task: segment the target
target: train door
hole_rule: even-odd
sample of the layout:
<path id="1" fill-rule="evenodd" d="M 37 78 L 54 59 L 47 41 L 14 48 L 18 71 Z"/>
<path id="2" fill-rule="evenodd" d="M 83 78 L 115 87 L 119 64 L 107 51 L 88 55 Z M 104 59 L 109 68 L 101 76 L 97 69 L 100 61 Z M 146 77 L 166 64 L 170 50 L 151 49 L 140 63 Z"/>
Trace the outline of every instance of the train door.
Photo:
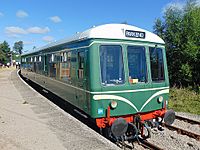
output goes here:
<path id="1" fill-rule="evenodd" d="M 153 99 L 149 102 L 149 106 L 151 110 L 156 110 L 161 108 L 159 107 L 163 107 L 165 105 L 162 103 L 158 103 L 158 101 L 156 100 L 159 96 L 167 93 L 166 86 L 166 79 L 165 70 L 164 52 L 162 48 L 154 47 L 149 47 L 150 68 L 151 84 L 151 88 L 152 88 L 151 92 L 152 97 L 154 95 Z"/>
<path id="2" fill-rule="evenodd" d="M 87 103 L 86 95 L 87 83 L 87 71 L 86 67 L 88 66 L 86 66 L 87 60 L 87 51 L 85 49 L 81 49 L 83 50 L 78 51 L 77 56 L 78 54 L 78 60 L 77 77 L 77 85 L 78 87 L 76 92 L 78 99 L 78 104 L 81 109 L 85 111 L 87 111 L 88 108 Z"/>
<path id="3" fill-rule="evenodd" d="M 161 48 L 149 47 L 150 63 L 151 76 L 152 84 L 152 88 L 160 88 L 165 87 L 166 84 L 165 81 L 166 76 L 165 78 L 164 60 L 163 49 Z"/>
<path id="4" fill-rule="evenodd" d="M 48 65 L 48 59 L 46 54 L 44 54 L 43 57 L 43 63 L 42 61 L 43 67 L 43 74 L 44 76 L 48 76 L 48 68 L 47 63 Z M 45 87 L 46 87 L 46 83 L 47 81 L 46 77 L 41 76 L 40 79 L 41 77 L 40 81 L 41 79 L 41 84 Z"/>
<path id="5" fill-rule="evenodd" d="M 47 63 L 48 65 L 47 55 L 45 53 L 44 55 L 43 59 L 44 57 L 43 62 L 44 66 L 43 67 L 44 71 L 44 75 L 47 76 L 48 74 L 48 68 Z"/>

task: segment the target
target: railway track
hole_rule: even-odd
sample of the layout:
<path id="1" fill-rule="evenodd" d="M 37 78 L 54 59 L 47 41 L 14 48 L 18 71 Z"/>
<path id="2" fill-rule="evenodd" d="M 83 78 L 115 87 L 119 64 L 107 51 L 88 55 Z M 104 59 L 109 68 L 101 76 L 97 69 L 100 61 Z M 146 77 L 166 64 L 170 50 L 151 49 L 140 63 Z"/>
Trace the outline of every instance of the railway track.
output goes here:
<path id="1" fill-rule="evenodd" d="M 163 148 L 157 147 L 159 146 L 155 145 L 152 143 L 146 140 L 140 139 L 138 139 L 138 145 L 139 145 L 146 149 L 155 150 L 163 150 Z M 132 143 L 132 145 L 126 143 L 120 142 L 118 142 L 117 145 L 124 150 L 130 150 L 134 149 L 134 145 L 136 142 L 136 141 Z"/>
<path id="2" fill-rule="evenodd" d="M 140 140 L 140 145 L 144 147 L 145 148 L 147 148 L 151 150 L 164 150 L 156 145 L 153 145 L 155 144 L 148 142 L 150 141 L 144 140 Z"/>
<path id="3" fill-rule="evenodd" d="M 183 121 L 184 121 L 191 124 L 195 124 L 199 125 L 200 128 L 200 121 L 198 121 L 184 117 L 178 115 L 174 116 L 176 117 L 176 119 Z"/>
<path id="4" fill-rule="evenodd" d="M 169 129 L 170 130 L 177 131 L 178 134 L 186 135 L 197 140 L 198 141 L 200 141 L 200 135 L 190 131 L 188 131 L 184 129 L 174 126 L 165 124 L 164 122 L 162 125 L 163 126 Z M 196 124 L 200 126 L 200 122 L 198 121 L 187 118 L 180 116 L 176 115 L 176 119 L 187 122 L 191 124 Z"/>

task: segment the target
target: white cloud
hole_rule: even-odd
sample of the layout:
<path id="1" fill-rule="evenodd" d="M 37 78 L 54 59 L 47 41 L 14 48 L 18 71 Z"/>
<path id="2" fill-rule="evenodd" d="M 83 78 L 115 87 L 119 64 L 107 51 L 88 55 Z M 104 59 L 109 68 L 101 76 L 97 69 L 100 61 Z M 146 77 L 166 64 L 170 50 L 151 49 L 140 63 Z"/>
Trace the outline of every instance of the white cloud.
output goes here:
<path id="1" fill-rule="evenodd" d="M 44 34 L 49 32 L 51 30 L 47 27 L 42 28 L 40 27 L 31 27 L 27 29 L 24 29 L 20 27 L 10 26 L 11 27 L 6 27 L 5 30 L 5 34 L 6 32 L 7 36 L 12 37 L 20 37 L 20 35 L 31 34 L 31 33 L 34 34 Z"/>
<path id="2" fill-rule="evenodd" d="M 48 42 L 50 42 L 54 40 L 55 39 L 51 36 L 45 36 L 41 39 L 43 39 L 43 41 Z"/>
<path id="3" fill-rule="evenodd" d="M 166 4 L 162 11 L 162 13 L 165 13 L 168 8 L 178 8 L 179 10 L 183 10 L 185 6 L 187 1 L 185 0 L 175 0 L 171 2 L 167 4 Z M 195 1 L 197 6 L 200 6 L 200 0 L 197 0 Z"/>
<path id="4" fill-rule="evenodd" d="M 1 11 L 0 13 L 0 17 L 3 17 L 4 15 Z"/>
<path id="5" fill-rule="evenodd" d="M 18 27 L 10 26 L 12 27 L 7 27 L 5 28 L 5 32 L 8 36 L 15 37 L 19 37 L 16 35 L 21 34 L 27 34 L 28 32 L 22 28 Z"/>
<path id="6" fill-rule="evenodd" d="M 28 17 L 28 13 L 22 10 L 18 10 L 16 14 L 17 17 L 22 18 Z"/>
<path id="7" fill-rule="evenodd" d="M 184 8 L 185 4 L 185 2 L 183 1 L 178 1 L 174 2 L 171 2 L 169 3 L 163 8 L 162 13 L 165 13 L 168 8 L 179 8 L 177 9 L 182 10 Z"/>
<path id="8" fill-rule="evenodd" d="M 198 0 L 196 1 L 198 6 L 200 6 L 200 0 Z"/>
<path id="9" fill-rule="evenodd" d="M 43 28 L 37 27 L 31 27 L 26 30 L 30 33 L 39 34 L 41 34 L 47 33 L 51 30 L 47 27 Z"/>
<path id="10" fill-rule="evenodd" d="M 58 23 L 62 21 L 60 17 L 58 16 L 53 16 L 49 18 L 52 22 L 57 23 Z"/>

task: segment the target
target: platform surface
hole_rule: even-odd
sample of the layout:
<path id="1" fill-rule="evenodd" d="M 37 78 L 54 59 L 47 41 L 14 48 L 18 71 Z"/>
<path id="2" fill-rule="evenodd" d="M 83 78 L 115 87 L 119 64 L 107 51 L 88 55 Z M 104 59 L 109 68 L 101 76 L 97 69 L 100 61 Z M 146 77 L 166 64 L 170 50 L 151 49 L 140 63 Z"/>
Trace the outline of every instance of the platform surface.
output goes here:
<path id="1" fill-rule="evenodd" d="M 119 149 L 118 147 L 103 137 L 69 114 L 61 109 L 44 97 L 31 88 L 22 81 L 17 74 L 17 70 L 13 69 L 6 68 L 4 69 L 0 69 L 0 150 L 63 150 L 67 149 L 71 150 L 75 149 L 80 150 L 91 150 L 89 149 L 96 150 Z"/>

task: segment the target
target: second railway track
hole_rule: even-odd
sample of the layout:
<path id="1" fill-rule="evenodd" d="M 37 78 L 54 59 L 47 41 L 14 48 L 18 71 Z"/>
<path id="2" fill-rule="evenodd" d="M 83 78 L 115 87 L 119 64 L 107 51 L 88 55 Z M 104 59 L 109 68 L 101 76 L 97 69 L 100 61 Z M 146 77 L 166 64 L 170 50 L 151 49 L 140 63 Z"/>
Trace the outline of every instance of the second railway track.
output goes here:
<path id="1" fill-rule="evenodd" d="M 188 118 L 177 115 L 176 114 L 176 119 L 187 122 L 191 124 L 195 124 L 199 125 L 200 128 L 200 121 L 195 120 Z"/>
<path id="2" fill-rule="evenodd" d="M 164 123 L 162 125 L 167 128 L 174 131 L 177 131 L 178 134 L 186 135 L 197 140 L 198 141 L 200 141 L 200 134 L 196 133 L 197 132 L 186 130 L 188 129 L 183 129 L 179 127 L 172 125 L 168 125 Z M 200 122 L 195 120 L 180 116 L 176 115 L 176 119 L 182 121 L 186 122 L 193 125 L 194 124 L 199 126 L 200 128 Z"/>

